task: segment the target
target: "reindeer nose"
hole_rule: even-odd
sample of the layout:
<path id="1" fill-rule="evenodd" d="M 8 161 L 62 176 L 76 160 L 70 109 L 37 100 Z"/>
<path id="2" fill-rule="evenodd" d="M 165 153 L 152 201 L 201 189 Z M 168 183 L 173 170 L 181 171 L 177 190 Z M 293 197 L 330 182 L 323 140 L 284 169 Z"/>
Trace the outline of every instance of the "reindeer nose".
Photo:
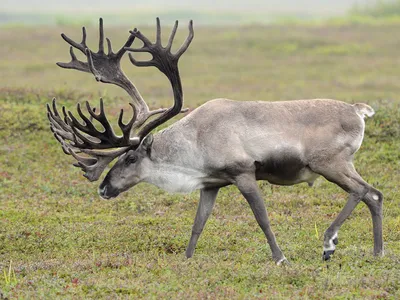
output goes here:
<path id="1" fill-rule="evenodd" d="M 102 187 L 100 186 L 98 190 L 98 194 L 99 194 L 101 198 L 106 199 L 110 199 L 111 197 L 106 195 L 107 190 L 107 186 Z"/>

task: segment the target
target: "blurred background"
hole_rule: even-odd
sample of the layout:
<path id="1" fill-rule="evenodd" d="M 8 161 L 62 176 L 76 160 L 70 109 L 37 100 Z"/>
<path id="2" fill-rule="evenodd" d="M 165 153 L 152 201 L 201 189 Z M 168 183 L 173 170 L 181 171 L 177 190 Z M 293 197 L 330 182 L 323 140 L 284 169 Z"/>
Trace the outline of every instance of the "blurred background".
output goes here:
<path id="1" fill-rule="evenodd" d="M 289 299 L 400 299 L 400 64 L 400 0 L 375 1 L 359 0 L 211 0 L 193 1 L 169 0 L 68 0 L 62 1 L 0 0 L 0 299 L 154 299 L 249 299 L 258 298 Z M 98 49 L 98 19 L 103 16 L 105 36 L 110 38 L 115 52 L 127 41 L 130 29 L 137 26 L 150 40 L 154 41 L 156 15 L 161 19 L 164 46 L 175 20 L 179 20 L 179 27 L 172 49 L 178 48 L 188 35 L 187 23 L 194 19 L 195 38 L 179 62 L 186 107 L 193 109 L 211 99 L 222 97 L 239 100 L 258 100 L 269 101 L 318 98 L 332 98 L 350 103 L 363 102 L 372 106 L 377 114 L 367 120 L 364 142 L 355 158 L 355 164 L 362 177 L 384 194 L 384 235 L 386 258 L 372 258 L 372 226 L 368 209 L 360 204 L 340 231 L 340 246 L 329 266 L 321 262 L 323 233 L 345 204 L 347 196 L 341 189 L 320 177 L 312 189 L 305 185 L 283 187 L 260 183 L 268 208 L 273 229 L 286 256 L 292 263 L 291 268 L 276 268 L 271 259 L 269 250 L 247 204 L 234 187 L 221 189 L 214 211 L 200 240 L 195 256 L 189 261 L 182 260 L 200 195 L 170 195 L 153 186 L 141 184 L 112 201 L 99 200 L 96 183 L 89 183 L 73 165 L 74 158 L 65 155 L 49 129 L 45 106 L 55 96 L 59 104 L 75 112 L 76 103 L 89 100 L 95 107 L 102 96 L 110 121 L 116 125 L 120 108 L 129 109 L 129 96 L 118 86 L 96 82 L 92 74 L 57 67 L 56 62 L 70 62 L 69 45 L 59 36 L 62 32 L 79 43 L 82 38 L 82 26 L 87 26 L 87 46 L 96 53 Z M 126 54 L 121 63 L 124 71 L 137 87 L 151 108 L 170 107 L 173 100 L 170 83 L 157 69 L 134 67 Z M 76 49 L 76 56 L 84 62 L 88 59 Z M 177 117 L 156 129 L 161 129 L 176 121 Z M 148 57 L 134 54 L 139 61 Z M 132 47 L 142 46 L 136 40 Z"/>
<path id="2" fill-rule="evenodd" d="M 165 20 L 172 20 L 186 18 L 194 18 L 197 24 L 211 25 L 220 24 L 237 24 L 268 23 L 285 20 L 320 20 L 326 18 L 354 15 L 392 15 L 398 13 L 399 1 L 353 0 L 268 0 L 264 1 L 256 0 L 241 1 L 237 0 L 204 0 L 200 1 L 194 0 L 185 1 L 177 0 L 164 1 L 160 0 L 116 0 L 112 1 L 104 0 L 73 0 L 67 1 L 33 0 L 2 0 L 0 7 L 0 24 L 51 24 L 80 23 L 84 20 L 90 20 L 100 14 L 108 19 L 111 24 L 132 23 L 132 19 L 138 24 L 146 24 L 156 16 L 160 16 Z"/>
<path id="3" fill-rule="evenodd" d="M 86 26 L 88 33 L 87 43 L 92 50 L 97 51 L 98 27 L 98 18 L 103 16 L 106 36 L 111 38 L 115 50 L 123 44 L 133 27 L 138 27 L 151 39 L 154 35 L 155 17 L 160 17 L 163 28 L 163 39 L 167 38 L 174 21 L 179 19 L 180 25 L 174 45 L 175 50 L 187 35 L 187 22 L 193 18 L 196 35 L 192 45 L 182 61 L 181 69 L 185 90 L 195 106 L 215 97 L 228 97 L 236 99 L 247 99 L 252 98 L 268 100 L 319 97 L 346 98 L 364 98 L 364 92 L 358 88 L 360 84 L 370 85 L 377 74 L 364 69 L 380 67 L 386 77 L 393 73 L 392 64 L 397 61 L 397 41 L 393 38 L 397 33 L 400 22 L 400 0 L 336 0 L 271 0 L 267 1 L 247 0 L 198 1 L 122 0 L 71 0 L 67 1 L 11 0 L 0 0 L 0 55 L 3 60 L 0 64 L 2 79 L 0 86 L 6 89 L 19 88 L 47 91 L 56 96 L 71 90 L 96 98 L 100 95 L 125 96 L 124 91 L 113 86 L 95 84 L 92 76 L 75 71 L 66 71 L 54 66 L 57 61 L 69 61 L 68 45 L 60 38 L 61 31 L 77 41 L 81 39 L 81 26 Z M 168 84 L 160 85 L 165 79 L 151 68 L 133 68 L 126 56 L 121 65 L 148 97 L 148 101 L 168 105 L 170 97 Z M 381 89 L 379 84 L 372 91 L 372 97 L 385 97 L 393 92 L 393 88 Z M 381 75 L 378 80 L 393 83 L 393 78 L 384 79 Z M 199 83 L 204 84 L 203 89 L 198 87 Z M 253 88 L 237 88 L 246 85 Z"/>

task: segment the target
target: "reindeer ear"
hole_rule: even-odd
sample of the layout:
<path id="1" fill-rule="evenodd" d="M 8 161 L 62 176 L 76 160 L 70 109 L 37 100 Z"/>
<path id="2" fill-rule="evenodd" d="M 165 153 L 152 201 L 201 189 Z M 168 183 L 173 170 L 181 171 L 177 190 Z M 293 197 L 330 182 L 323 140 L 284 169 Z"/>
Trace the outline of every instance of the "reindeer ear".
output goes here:
<path id="1" fill-rule="evenodd" d="M 146 152 L 148 152 L 152 149 L 151 148 L 153 141 L 153 137 L 152 133 L 149 133 L 144 139 L 142 142 L 142 146 L 145 151 L 146 149 Z"/>

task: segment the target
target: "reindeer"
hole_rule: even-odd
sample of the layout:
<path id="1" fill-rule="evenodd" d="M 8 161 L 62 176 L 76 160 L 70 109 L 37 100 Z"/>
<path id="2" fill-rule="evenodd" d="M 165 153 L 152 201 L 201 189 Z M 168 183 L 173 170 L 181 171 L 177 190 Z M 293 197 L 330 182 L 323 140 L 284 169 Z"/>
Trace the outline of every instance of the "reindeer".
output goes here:
<path id="1" fill-rule="evenodd" d="M 189 193 L 200 188 L 200 199 L 186 253 L 187 258 L 192 257 L 199 237 L 213 208 L 219 189 L 229 185 L 235 184 L 249 204 L 259 225 L 263 231 L 270 247 L 274 261 L 279 264 L 287 261 L 277 243 L 269 221 L 261 192 L 256 180 L 264 180 L 277 185 L 293 185 L 306 181 L 310 186 L 321 175 L 350 194 L 343 209 L 325 232 L 323 244 L 323 260 L 329 260 L 338 242 L 338 230 L 360 201 L 366 204 L 372 216 L 374 240 L 374 255 L 383 255 L 382 222 L 383 194 L 364 181 L 356 171 L 352 162 L 355 153 L 362 143 L 365 125 L 363 117 L 371 117 L 375 112 L 369 105 L 358 103 L 353 105 L 334 100 L 322 99 L 271 102 L 253 101 L 242 102 L 225 99 L 210 100 L 170 126 L 153 135 L 152 130 L 183 111 L 183 92 L 178 67 L 179 59 L 189 46 L 194 36 L 193 23 L 189 22 L 189 36 L 175 54 L 170 51 L 178 26 L 176 21 L 166 46 L 161 45 L 161 25 L 157 17 L 156 28 L 156 40 L 154 44 L 137 29 L 132 30 L 128 39 L 118 52 L 113 52 L 110 41 L 107 37 L 108 53 L 104 53 L 104 37 L 103 22 L 100 18 L 99 50 L 95 53 L 86 46 L 86 28 L 82 29 L 83 38 L 79 44 L 62 33 L 62 37 L 70 46 L 71 62 L 56 64 L 62 68 L 73 69 L 93 74 L 97 81 L 114 84 L 124 89 L 130 97 L 133 116 L 127 123 L 123 122 L 124 110 L 119 113 L 118 124 L 123 136 L 116 135 L 106 116 L 102 99 L 98 113 L 86 102 L 86 107 L 89 117 L 83 113 L 79 103 L 76 108 L 81 121 L 63 107 L 60 115 L 54 99 L 51 107 L 47 105 L 50 127 L 65 153 L 74 157 L 77 161 L 74 165 L 82 169 L 86 178 L 91 181 L 98 180 L 103 171 L 114 159 L 118 158 L 99 186 L 99 195 L 105 199 L 113 198 L 141 182 L 147 182 L 167 191 L 175 193 Z M 150 110 L 137 89 L 121 70 L 120 62 L 125 52 L 129 52 L 130 61 L 137 67 L 154 66 L 168 78 L 172 87 L 174 103 L 170 108 Z M 148 61 L 137 61 L 131 53 L 151 53 L 152 59 Z M 86 57 L 88 61 L 79 61 L 74 53 L 73 48 L 80 50 Z M 136 38 L 144 44 L 139 48 L 130 48 Z M 94 124 L 94 120 L 100 123 L 104 129 L 98 130 Z"/>

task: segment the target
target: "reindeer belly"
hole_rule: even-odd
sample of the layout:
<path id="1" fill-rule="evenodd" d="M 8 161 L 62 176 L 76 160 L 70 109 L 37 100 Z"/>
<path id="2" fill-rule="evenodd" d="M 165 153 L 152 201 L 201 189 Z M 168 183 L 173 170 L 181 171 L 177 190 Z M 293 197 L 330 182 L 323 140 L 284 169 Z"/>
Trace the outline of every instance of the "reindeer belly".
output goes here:
<path id="1" fill-rule="evenodd" d="M 311 171 L 311 170 L 299 157 L 293 156 L 284 156 L 278 157 L 274 156 L 276 157 L 271 157 L 261 162 L 257 161 L 255 162 L 256 168 L 256 180 L 266 180 L 272 184 L 283 185 L 292 185 L 303 182 L 307 182 L 311 186 L 315 180 L 319 175 Z"/>

